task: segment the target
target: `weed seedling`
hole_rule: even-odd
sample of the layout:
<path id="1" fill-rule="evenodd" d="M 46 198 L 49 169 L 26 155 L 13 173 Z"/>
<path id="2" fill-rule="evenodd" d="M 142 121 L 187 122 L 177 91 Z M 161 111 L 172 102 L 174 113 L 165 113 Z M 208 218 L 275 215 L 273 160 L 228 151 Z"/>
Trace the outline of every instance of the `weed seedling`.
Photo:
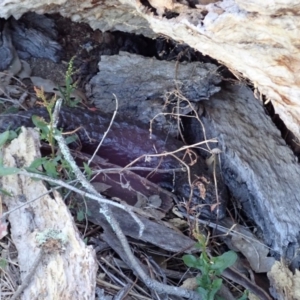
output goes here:
<path id="1" fill-rule="evenodd" d="M 46 99 L 46 97 L 43 91 L 35 88 L 36 95 L 42 100 L 42 104 L 46 109 L 49 116 L 49 122 L 37 116 L 32 116 L 32 120 L 34 124 L 40 131 L 40 138 L 48 143 L 51 149 L 51 157 L 44 157 L 35 159 L 29 167 L 27 171 L 43 174 L 40 170 L 42 166 L 47 175 L 53 178 L 59 178 L 59 173 L 62 169 L 66 170 L 70 178 L 71 176 L 70 167 L 67 161 L 60 155 L 56 153 L 55 149 L 56 145 L 56 141 L 54 137 L 57 133 L 61 134 L 58 129 L 55 128 L 54 123 L 53 109 L 56 101 L 56 97 L 55 96 L 50 99 L 50 101 Z M 74 137 L 70 137 L 70 142 L 74 141 Z"/>
<path id="2" fill-rule="evenodd" d="M 233 251 L 226 252 L 219 256 L 213 257 L 208 255 L 207 248 L 207 243 L 204 235 L 198 233 L 194 234 L 198 241 L 196 245 L 202 251 L 199 257 L 189 254 L 183 256 L 183 260 L 186 265 L 191 268 L 195 268 L 201 271 L 201 276 L 196 278 L 197 284 L 198 286 L 196 290 L 201 296 L 203 300 L 207 300 L 222 299 L 215 294 L 220 290 L 222 283 L 222 278 L 220 277 L 224 270 L 234 264 L 237 258 L 237 254 Z"/>
<path id="3" fill-rule="evenodd" d="M 68 68 L 65 75 L 65 87 L 59 87 L 59 90 L 61 94 L 64 101 L 64 104 L 69 107 L 76 107 L 80 100 L 76 99 L 72 99 L 72 95 L 76 88 L 76 83 L 73 83 L 72 76 L 73 75 L 75 74 L 74 69 L 74 62 L 75 56 L 73 56 L 68 64 Z"/>

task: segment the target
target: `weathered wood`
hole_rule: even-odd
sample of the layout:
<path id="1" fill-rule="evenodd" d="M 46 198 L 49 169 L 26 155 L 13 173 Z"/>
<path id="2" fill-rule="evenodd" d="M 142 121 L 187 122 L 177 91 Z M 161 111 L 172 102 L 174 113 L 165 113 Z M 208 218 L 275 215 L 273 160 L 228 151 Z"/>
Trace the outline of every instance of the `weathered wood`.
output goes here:
<path id="1" fill-rule="evenodd" d="M 147 1 L 124 0 L 102 1 L 95 2 L 63 0 L 41 1 L 25 0 L 21 2 L 7 0 L 0 2 L 0 17 L 7 18 L 12 15 L 18 18 L 26 12 L 33 11 L 40 13 L 52 13 L 57 12 L 77 22 L 88 22 L 92 28 L 104 31 L 113 30 L 125 31 L 153 37 L 163 35 L 188 44 L 192 47 L 222 62 L 237 74 L 249 78 L 263 95 L 264 94 L 273 102 L 275 109 L 287 126 L 296 136 L 300 138 L 300 110 L 299 65 L 300 61 L 299 42 L 299 16 L 300 6 L 297 0 L 276 1 L 270 0 L 263 1 L 255 0 L 225 0 L 216 2 L 212 0 L 182 1 L 182 3 L 194 3 L 194 8 L 177 3 L 181 1 L 162 0 L 158 2 L 154 0 L 149 1 L 155 7 L 146 7 L 141 4 Z M 169 11 L 168 18 L 162 16 Z"/>
<path id="2" fill-rule="evenodd" d="M 109 113 L 113 113 L 116 108 L 115 94 L 118 100 L 118 114 L 122 115 L 124 114 L 134 120 L 138 120 L 150 126 L 150 121 L 155 128 L 165 131 L 173 136 L 178 136 L 178 128 L 176 118 L 168 114 L 172 110 L 168 107 L 167 102 L 175 101 L 175 106 L 177 100 L 175 96 L 178 87 L 183 96 L 192 101 L 199 101 L 206 99 L 220 90 L 221 77 L 218 73 L 218 67 L 213 64 L 197 62 L 176 64 L 176 61 L 161 61 L 155 58 L 149 58 L 124 52 L 122 52 L 118 55 L 109 56 L 103 55 L 99 63 L 99 70 L 101 71 L 90 80 L 87 95 L 99 110 Z M 181 107 L 178 112 L 182 114 L 185 114 L 191 111 L 186 102 Z M 173 113 L 177 113 L 173 104 Z"/>
<path id="3" fill-rule="evenodd" d="M 144 230 L 141 236 L 140 233 L 140 228 L 138 223 L 133 220 L 132 216 L 127 212 L 121 209 L 112 206 L 111 208 L 115 217 L 123 231 L 124 234 L 138 240 L 151 243 L 151 244 L 159 246 L 161 248 L 175 253 L 183 251 L 190 252 L 196 248 L 193 248 L 195 241 L 194 241 L 179 231 L 174 230 L 173 228 L 167 227 L 167 223 L 164 224 L 163 222 L 159 223 L 155 221 L 151 221 L 144 216 L 137 215 L 139 219 L 144 226 Z M 92 213 L 88 217 L 89 221 L 93 222 L 95 224 L 101 225 L 106 224 L 107 227 L 109 224 L 103 215 L 99 211 L 99 203 L 92 200 L 87 202 L 88 210 Z"/>
<path id="4" fill-rule="evenodd" d="M 217 147 L 222 150 L 221 161 L 223 176 L 231 192 L 241 203 L 245 212 L 255 223 L 262 232 L 265 242 L 277 253 L 292 259 L 299 246 L 300 210 L 300 199 L 298 179 L 300 175 L 300 169 L 297 159 L 282 138 L 279 131 L 266 114 L 261 103 L 255 99 L 251 90 L 245 86 L 229 86 L 217 94 L 213 95 L 209 101 L 201 102 L 201 119 L 206 130 L 206 138 L 214 137 L 218 139 L 220 143 Z M 190 117 L 187 121 L 187 132 L 193 132 L 197 137 L 194 141 L 203 140 L 203 131 L 197 120 Z M 212 149 L 216 146 L 210 144 Z"/>
<path id="5" fill-rule="evenodd" d="M 41 250 L 37 236 L 50 230 L 55 231 L 66 241 L 60 245 L 57 241 L 49 241 L 48 248 L 42 256 L 37 268 L 33 273 L 28 285 L 20 296 L 22 300 L 28 299 L 32 300 L 37 299 L 84 299 L 88 300 L 94 299 L 95 295 L 97 263 L 94 250 L 91 246 L 86 246 L 81 238 L 71 215 L 59 194 L 54 191 L 54 198 L 49 195 L 48 191 L 42 182 L 22 175 L 11 175 L 1 177 L 2 188 L 12 194 L 12 197 L 4 196 L 3 201 L 7 206 L 9 210 L 15 210 L 8 216 L 11 228 L 11 236 L 18 253 L 18 261 L 22 283 L 30 272 Z M 34 159 L 40 156 L 39 149 L 39 136 L 36 130 L 22 128 L 22 132 L 19 137 L 11 142 L 3 151 L 4 166 L 17 167 L 29 166 Z M 39 196 L 37 200 L 19 208 L 18 207 Z"/>

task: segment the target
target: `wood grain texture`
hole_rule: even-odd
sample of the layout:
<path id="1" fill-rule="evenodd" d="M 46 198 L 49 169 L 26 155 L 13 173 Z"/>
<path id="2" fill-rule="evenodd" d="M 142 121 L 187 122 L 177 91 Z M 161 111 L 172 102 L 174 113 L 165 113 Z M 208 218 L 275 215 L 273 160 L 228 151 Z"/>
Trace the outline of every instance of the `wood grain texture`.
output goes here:
<path id="1" fill-rule="evenodd" d="M 240 202 L 245 212 L 257 225 L 262 232 L 265 242 L 279 254 L 283 254 L 292 259 L 295 251 L 299 247 L 300 209 L 299 180 L 300 176 L 300 169 L 297 159 L 282 138 L 279 131 L 266 114 L 262 105 L 259 100 L 255 99 L 251 90 L 244 86 L 229 86 L 221 92 L 211 97 L 209 101 L 201 103 L 203 112 L 201 118 L 206 130 L 207 138 L 217 137 L 220 142 L 218 146 L 222 151 L 221 158 L 223 177 L 231 192 Z M 198 135 L 197 140 L 203 139 L 203 134 L 200 125 L 191 118 L 191 123 L 187 125 L 186 131 L 190 130 Z"/>
<path id="2" fill-rule="evenodd" d="M 65 236 L 66 242 L 63 248 L 59 250 L 54 247 L 54 243 L 50 243 L 54 248 L 48 248 L 32 277 L 20 298 L 33 300 L 38 299 L 80 299 L 93 300 L 95 295 L 97 263 L 94 249 L 83 242 L 75 225 L 72 217 L 60 195 L 54 191 L 54 198 L 47 194 L 48 190 L 41 181 L 33 180 L 29 177 L 20 175 L 1 176 L 1 184 L 3 189 L 12 193 L 12 197 L 4 196 L 3 201 L 9 210 L 15 209 L 29 201 L 39 197 L 39 199 L 12 212 L 9 217 L 11 236 L 18 253 L 18 264 L 20 269 L 21 283 L 31 271 L 40 251 L 37 235 L 48 230 L 55 230 Z M 39 149 L 39 138 L 36 130 L 22 128 L 22 132 L 18 138 L 12 141 L 10 145 L 6 146 L 3 152 L 4 166 L 17 167 L 29 166 L 34 159 L 40 156 Z"/>

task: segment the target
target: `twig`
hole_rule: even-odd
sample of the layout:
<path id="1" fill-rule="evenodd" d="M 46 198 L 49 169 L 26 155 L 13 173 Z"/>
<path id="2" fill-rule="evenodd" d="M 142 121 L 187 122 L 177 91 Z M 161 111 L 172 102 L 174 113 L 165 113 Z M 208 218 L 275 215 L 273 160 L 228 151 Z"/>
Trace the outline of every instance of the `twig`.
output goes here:
<path id="1" fill-rule="evenodd" d="M 113 284 L 110 283 L 106 281 L 108 280 L 102 280 L 99 278 L 96 279 L 98 285 L 102 286 L 107 287 L 114 290 L 121 290 L 122 288 Z M 143 296 L 134 292 L 129 292 L 129 295 L 135 297 L 136 299 L 145 300 L 151 300 L 154 299 L 146 296 Z"/>
<path id="2" fill-rule="evenodd" d="M 188 179 L 188 180 L 190 187 L 192 187 L 191 178 L 190 169 L 188 165 L 182 160 L 175 155 L 171 153 L 168 154 L 170 155 L 176 159 L 185 166 L 188 174 L 187 173 Z"/>
<path id="3" fill-rule="evenodd" d="M 219 142 L 215 139 L 212 139 L 196 143 L 191 145 L 185 146 L 180 147 L 180 148 L 173 151 L 160 153 L 161 154 L 144 154 L 140 156 L 124 167 L 123 170 L 124 170 L 128 167 L 130 167 L 135 163 L 141 159 L 147 157 L 158 157 L 165 156 L 189 149 L 190 148 L 194 148 L 199 145 L 210 142 L 214 143 L 218 143 Z"/>
<path id="4" fill-rule="evenodd" d="M 94 187 L 86 178 L 83 174 L 73 158 L 67 145 L 64 139 L 60 133 L 54 131 L 54 137 L 57 141 L 59 145 L 61 151 L 65 159 L 67 160 L 71 167 L 76 177 L 80 182 L 85 189 L 92 194 L 99 197 L 101 199 L 103 199 L 102 195 L 97 191 Z M 56 129 L 56 126 L 58 122 L 59 111 L 62 103 L 62 99 L 58 99 L 56 103 L 55 108 L 53 115 L 53 129 Z M 128 210 L 128 212 L 136 222 L 139 226 L 139 231 L 141 237 L 144 229 L 144 225 L 136 215 L 130 210 Z M 104 202 L 103 205 L 107 205 Z"/>
<path id="5" fill-rule="evenodd" d="M 108 206 L 104 204 L 100 210 L 100 212 L 103 214 L 117 236 L 133 268 L 146 285 L 151 289 L 153 289 L 159 293 L 166 293 L 172 295 L 176 295 L 180 297 L 183 297 L 197 300 L 201 299 L 199 295 L 195 292 L 181 288 L 177 287 L 173 287 L 168 285 L 163 284 L 155 280 L 153 280 L 147 275 L 139 264 L 132 252 L 126 237 L 122 231 L 119 225 L 115 220 L 110 210 L 107 210 Z"/>
<path id="6" fill-rule="evenodd" d="M 122 209 L 131 214 L 134 210 L 135 211 L 143 215 L 149 216 L 147 214 L 143 213 L 143 211 L 135 207 L 124 204 L 117 203 L 103 197 L 99 195 L 95 195 L 82 190 L 82 189 L 77 188 L 61 180 L 55 179 L 52 178 L 44 175 L 33 173 L 31 173 L 25 170 L 20 170 L 17 174 L 22 175 L 29 177 L 39 179 L 47 182 L 51 182 L 59 186 L 60 187 L 64 187 L 82 196 L 96 201 L 100 203 L 111 205 L 119 208 Z"/>
<path id="7" fill-rule="evenodd" d="M 97 147 L 92 156 L 88 162 L 88 165 L 90 165 L 90 164 L 94 158 L 95 156 L 98 152 L 101 146 L 109 131 L 112 125 L 117 113 L 118 107 L 118 100 L 115 94 L 113 94 L 114 97 L 116 101 L 116 107 L 112 117 L 109 125 Z"/>
<path id="8" fill-rule="evenodd" d="M 195 217 L 188 214 L 186 212 L 180 211 L 180 212 L 184 217 L 189 218 L 193 220 L 196 220 L 197 222 L 210 227 L 214 229 L 218 229 L 219 231 L 224 232 L 224 235 L 221 236 L 229 236 L 227 235 L 233 236 L 237 236 L 242 237 L 246 240 L 249 241 L 254 242 L 263 246 L 269 249 L 269 250 L 273 250 L 257 239 L 246 235 L 237 230 L 233 229 L 239 225 L 240 224 L 234 224 L 229 228 L 225 226 L 218 224 L 214 223 L 210 221 L 203 220 L 200 218 Z"/>
<path id="9" fill-rule="evenodd" d="M 14 105 L 18 105 L 24 109 L 25 110 L 27 109 L 20 103 L 18 102 L 20 101 L 16 100 L 12 99 L 13 100 L 4 98 L 1 97 L 0 100 L 13 103 Z"/>
<path id="10" fill-rule="evenodd" d="M 115 271 L 119 276 L 125 279 L 125 281 L 133 285 L 135 285 L 135 288 L 141 293 L 145 294 L 145 297 L 150 295 L 145 291 L 145 290 L 138 285 L 126 275 L 113 265 L 106 259 L 104 257 L 100 257 L 101 262 L 102 261 L 101 265 L 99 262 L 99 266 L 103 269 L 104 263 L 109 267 Z M 105 273 L 105 270 L 104 271 Z M 140 296 L 141 298 L 141 295 Z"/>
<path id="11" fill-rule="evenodd" d="M 155 173 L 164 173 L 185 172 L 187 171 L 183 168 L 165 169 L 157 169 L 146 167 L 127 167 L 125 171 L 151 171 L 151 172 L 155 170 Z M 113 168 L 101 169 L 93 171 L 92 172 L 93 176 L 94 174 L 98 175 L 102 173 L 119 173 L 125 170 L 121 167 L 119 168 Z"/>

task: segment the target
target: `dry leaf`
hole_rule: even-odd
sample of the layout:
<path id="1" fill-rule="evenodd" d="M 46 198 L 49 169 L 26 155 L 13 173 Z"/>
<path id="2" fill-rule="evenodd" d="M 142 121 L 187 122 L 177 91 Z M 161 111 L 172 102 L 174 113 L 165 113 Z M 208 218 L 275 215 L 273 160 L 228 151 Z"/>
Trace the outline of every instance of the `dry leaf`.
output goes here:
<path id="1" fill-rule="evenodd" d="M 14 54 L 13 60 L 8 70 L 9 72 L 10 73 L 15 76 L 17 74 L 21 71 L 22 67 L 21 61 L 20 60 L 14 48 L 13 50 L 13 56 Z"/>
<path id="2" fill-rule="evenodd" d="M 57 86 L 53 81 L 48 79 L 44 79 L 40 77 L 35 76 L 31 76 L 30 78 L 34 86 L 39 87 L 37 88 L 43 89 L 44 92 L 51 93 L 57 93 Z"/>
<path id="3" fill-rule="evenodd" d="M 10 83 L 12 76 L 12 74 L 5 72 L 1 72 L 0 75 L 0 96 L 5 92 L 7 87 Z"/>
<path id="4" fill-rule="evenodd" d="M 100 193 L 104 192 L 110 188 L 111 188 L 111 186 L 106 184 L 102 182 L 92 182 L 92 184 L 96 190 Z"/>
<path id="5" fill-rule="evenodd" d="M 20 71 L 17 75 L 17 77 L 21 79 L 28 78 L 30 77 L 32 71 L 30 65 L 25 61 L 21 60 L 22 67 Z"/>
<path id="6" fill-rule="evenodd" d="M 177 207 L 173 207 L 172 210 L 173 214 L 177 216 L 182 219 L 184 218 L 183 214 L 179 211 Z"/>
<path id="7" fill-rule="evenodd" d="M 24 88 L 23 90 L 20 86 L 16 85 L 8 85 L 6 88 L 6 93 L 11 96 L 15 96 L 16 97 L 22 95 L 24 92 Z"/>
<path id="8" fill-rule="evenodd" d="M 137 201 L 134 205 L 135 207 L 140 208 L 145 208 L 147 204 L 148 198 L 144 195 L 139 192 L 137 192 Z"/>
<path id="9" fill-rule="evenodd" d="M 268 272 L 271 268 L 275 261 L 274 257 L 267 257 L 269 250 L 265 245 L 256 239 L 254 235 L 253 236 L 249 230 L 249 234 L 245 237 L 237 234 L 232 237 L 232 242 L 235 247 L 246 257 L 251 267 L 255 272 L 259 273 L 263 273 Z"/>
<path id="10" fill-rule="evenodd" d="M 195 184 L 198 189 L 199 189 L 200 197 L 203 199 L 207 198 L 206 197 L 206 190 L 205 185 L 201 182 L 199 181 L 198 180 Z"/>
<path id="11" fill-rule="evenodd" d="M 228 229 L 228 233 L 232 230 L 234 232 L 226 237 L 225 241 L 229 248 L 235 251 L 240 251 L 247 259 L 252 269 L 257 273 L 265 273 L 269 271 L 274 263 L 275 259 L 272 257 L 268 257 L 269 252 L 269 248 L 260 241 L 257 238 L 249 229 L 241 225 L 233 223 L 231 219 L 225 218 L 218 223 Z"/>
<path id="12" fill-rule="evenodd" d="M 159 208 L 161 206 L 162 202 L 161 197 L 160 199 L 159 195 L 153 195 L 149 197 L 147 203 L 150 206 L 154 208 Z"/>
<path id="13" fill-rule="evenodd" d="M 179 229 L 181 229 L 187 226 L 187 221 L 183 219 L 177 218 L 171 218 L 173 219 L 169 219 L 168 222 L 170 223 L 175 227 Z"/>

